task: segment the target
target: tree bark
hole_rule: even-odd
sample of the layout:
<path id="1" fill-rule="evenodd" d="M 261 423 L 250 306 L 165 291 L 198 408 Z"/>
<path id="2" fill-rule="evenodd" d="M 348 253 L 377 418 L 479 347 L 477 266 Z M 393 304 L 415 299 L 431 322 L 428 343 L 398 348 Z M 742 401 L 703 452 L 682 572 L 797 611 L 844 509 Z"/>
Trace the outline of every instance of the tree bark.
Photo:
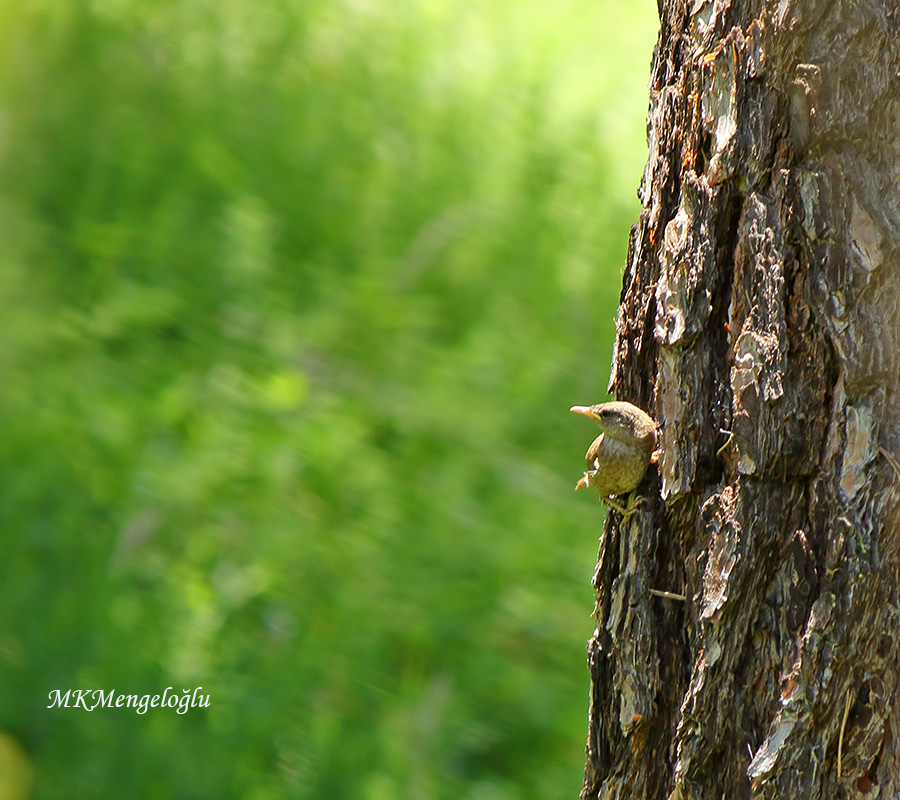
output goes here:
<path id="1" fill-rule="evenodd" d="M 595 577 L 597 627 L 588 647 L 592 689 L 583 798 L 780 798 L 900 797 L 900 463 L 900 14 L 895 0 L 695 0 L 664 0 L 650 83 L 649 156 L 641 187 L 642 212 L 631 232 L 610 385 L 618 397 L 647 409 L 660 425 L 660 461 L 640 488 L 645 503 L 626 520 L 611 512 L 604 530 Z"/>

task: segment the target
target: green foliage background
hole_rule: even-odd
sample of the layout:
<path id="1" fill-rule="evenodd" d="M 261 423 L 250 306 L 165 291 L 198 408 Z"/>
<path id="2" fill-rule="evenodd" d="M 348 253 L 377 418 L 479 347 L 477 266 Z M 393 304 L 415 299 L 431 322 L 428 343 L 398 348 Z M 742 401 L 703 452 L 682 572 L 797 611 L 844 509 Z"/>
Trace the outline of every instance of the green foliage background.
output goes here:
<path id="1" fill-rule="evenodd" d="M 566 409 L 604 396 L 624 252 L 644 153 L 645 84 L 655 31 L 654 4 L 591 1 L 288 0 L 45 0 L 0 4 L 0 213 L 0 298 L 4 312 L 0 516 L 3 533 L 0 615 L 0 728 L 21 744 L 34 770 L 33 797 L 176 798 L 565 798 L 580 790 L 588 685 L 583 646 L 591 631 L 589 582 L 602 515 L 598 499 L 571 493 L 594 430 Z M 47 709 L 48 692 L 83 688 L 152 696 L 168 686 L 210 694 L 208 710 Z"/>

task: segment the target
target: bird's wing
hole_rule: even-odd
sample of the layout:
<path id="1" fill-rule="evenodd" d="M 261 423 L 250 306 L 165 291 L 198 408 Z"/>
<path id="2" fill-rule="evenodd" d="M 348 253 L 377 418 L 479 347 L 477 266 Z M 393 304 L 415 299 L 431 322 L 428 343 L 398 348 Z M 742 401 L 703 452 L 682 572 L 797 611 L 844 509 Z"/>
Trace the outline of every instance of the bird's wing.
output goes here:
<path id="1" fill-rule="evenodd" d="M 594 466 L 594 462 L 598 458 L 600 449 L 603 443 L 605 434 L 601 433 L 591 444 L 586 454 L 586 459 L 589 465 Z"/>

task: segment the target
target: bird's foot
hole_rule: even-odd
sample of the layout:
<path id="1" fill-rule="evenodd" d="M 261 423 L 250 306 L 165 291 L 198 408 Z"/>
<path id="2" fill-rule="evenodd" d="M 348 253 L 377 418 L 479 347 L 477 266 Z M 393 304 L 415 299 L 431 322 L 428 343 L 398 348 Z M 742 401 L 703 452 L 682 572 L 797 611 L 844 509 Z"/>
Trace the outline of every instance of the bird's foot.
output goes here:
<path id="1" fill-rule="evenodd" d="M 592 471 L 585 471 L 581 479 L 576 483 L 575 488 L 576 491 L 582 488 L 588 488 L 590 485 L 590 479 L 596 474 L 596 470 Z"/>
<path id="2" fill-rule="evenodd" d="M 616 511 L 621 515 L 624 520 L 635 514 L 644 502 L 644 497 L 638 497 L 634 503 L 630 502 L 634 493 L 628 495 L 624 506 L 616 499 L 611 496 L 602 498 L 607 507 Z"/>

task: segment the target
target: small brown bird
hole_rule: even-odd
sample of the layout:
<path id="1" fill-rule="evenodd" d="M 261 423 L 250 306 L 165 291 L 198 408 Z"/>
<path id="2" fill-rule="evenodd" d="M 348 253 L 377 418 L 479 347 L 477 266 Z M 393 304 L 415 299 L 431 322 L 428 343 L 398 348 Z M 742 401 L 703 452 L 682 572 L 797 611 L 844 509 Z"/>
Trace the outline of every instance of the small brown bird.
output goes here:
<path id="1" fill-rule="evenodd" d="M 650 463 L 656 463 L 658 456 L 656 449 L 657 438 L 655 422 L 649 415 L 631 403 L 619 401 L 615 401 L 589 406 L 573 406 L 570 410 L 593 419 L 603 431 L 593 442 L 586 453 L 588 469 L 575 486 L 576 490 L 585 487 L 595 488 L 607 505 L 626 515 L 636 510 L 622 506 L 612 497 L 631 492 L 641 482 Z"/>

